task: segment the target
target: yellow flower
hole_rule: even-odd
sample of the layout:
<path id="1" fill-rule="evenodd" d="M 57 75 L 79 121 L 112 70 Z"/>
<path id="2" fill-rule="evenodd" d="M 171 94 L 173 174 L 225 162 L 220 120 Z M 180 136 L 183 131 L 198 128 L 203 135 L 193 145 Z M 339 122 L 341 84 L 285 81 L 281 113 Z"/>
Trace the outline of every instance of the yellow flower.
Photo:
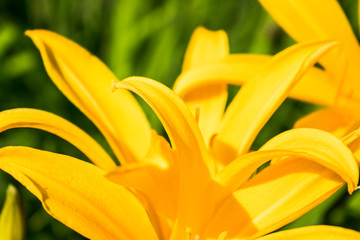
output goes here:
<path id="1" fill-rule="evenodd" d="M 306 88 L 298 89 L 299 97 L 307 102 L 313 99 L 308 99 L 304 93 L 307 89 L 318 92 L 319 98 L 326 100 L 324 103 L 331 108 L 318 111 L 300 120 L 295 127 L 301 127 L 305 126 L 314 127 L 329 131 L 341 137 L 347 134 L 359 126 L 360 117 L 359 113 L 360 93 L 359 77 L 360 53 L 359 44 L 344 13 L 336 0 L 324 1 L 326 0 L 306 1 L 297 0 L 293 1 L 277 1 L 259 0 L 262 4 L 273 17 L 293 38 L 299 42 L 303 42 L 318 39 L 331 39 L 343 43 L 338 53 L 334 51 L 320 61 L 321 65 L 325 68 L 327 81 L 321 82 L 315 78 L 309 79 Z M 323 94 L 323 91 L 317 91 L 322 88 L 329 89 L 327 93 Z M 324 119 L 334 119 L 329 121 L 324 121 Z"/>
<path id="2" fill-rule="evenodd" d="M 325 71 L 315 68 L 308 72 L 289 94 L 288 96 L 301 100 L 329 107 L 313 113 L 300 120 L 294 127 L 313 127 L 328 131 L 339 137 L 344 136 L 360 126 L 360 89 L 359 80 L 360 51 L 358 41 L 338 2 L 334 0 L 317 0 L 313 1 L 303 0 L 258 0 L 281 27 L 292 37 L 300 43 L 310 41 L 327 39 L 338 42 L 342 45 L 335 51 L 330 52 L 320 60 L 320 64 L 324 67 Z M 243 84 L 260 68 L 269 61 L 270 56 L 250 54 L 233 54 L 204 68 L 186 72 L 182 75 L 186 78 L 197 79 L 197 85 L 208 84 L 209 80 L 214 82 L 214 73 L 218 76 L 216 80 L 220 85 L 226 83 Z M 359 157 L 360 153 L 354 152 Z"/>
<path id="3" fill-rule="evenodd" d="M 134 77 L 118 82 L 113 74 L 95 57 L 74 43 L 54 33 L 42 29 L 27 32 L 39 49 L 50 77 L 66 96 L 96 124 L 108 141 L 122 165 L 118 168 L 108 155 L 94 140 L 81 130 L 61 117 L 40 110 L 30 109 L 17 109 L 0 112 L 0 131 L 17 127 L 37 128 L 59 135 L 83 151 L 95 165 L 64 155 L 23 147 L 5 147 L 0 150 L 0 168 L 13 176 L 39 199 L 48 213 L 87 238 L 94 239 L 237 239 L 245 238 L 278 239 L 330 236 L 357 240 L 360 234 L 350 230 L 325 226 L 301 228 L 263 236 L 294 220 L 324 200 L 347 182 L 350 194 L 355 190 L 359 178 L 358 165 L 351 152 L 339 139 L 324 131 L 312 129 L 295 129 L 281 134 L 268 141 L 259 151 L 247 153 L 253 140 L 270 116 L 286 97 L 291 88 L 308 69 L 337 43 L 322 41 L 296 45 L 276 55 L 254 79 L 245 85 L 225 111 L 226 86 L 184 92 L 185 103 L 196 109 L 193 116 L 184 102 L 173 91 L 150 79 Z M 206 39 L 195 36 L 190 44 L 184 65 L 184 71 L 198 68 L 227 54 L 226 38 L 223 32 L 213 33 L 205 31 Z M 125 88 L 135 92 L 153 108 L 167 131 L 171 145 L 151 130 L 141 109 L 132 96 Z M 273 160 L 271 165 L 250 179 L 255 170 L 268 160 Z M 355 142 L 358 138 L 357 132 L 346 137 L 346 142 Z"/>

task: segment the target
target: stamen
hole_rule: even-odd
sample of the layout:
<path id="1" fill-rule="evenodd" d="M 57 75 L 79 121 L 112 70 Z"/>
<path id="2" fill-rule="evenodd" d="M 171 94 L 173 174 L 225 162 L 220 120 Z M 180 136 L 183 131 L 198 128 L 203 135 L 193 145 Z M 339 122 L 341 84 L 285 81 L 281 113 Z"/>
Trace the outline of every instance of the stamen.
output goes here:
<path id="1" fill-rule="evenodd" d="M 195 119 L 198 124 L 199 122 L 200 112 L 200 108 L 199 104 L 197 104 L 194 106 L 195 110 Z"/>
<path id="2" fill-rule="evenodd" d="M 229 232 L 225 231 L 219 234 L 221 235 L 218 236 L 218 240 L 225 240 L 226 236 L 227 238 L 228 233 Z"/>
<path id="3" fill-rule="evenodd" d="M 360 186 L 357 186 L 356 190 L 359 190 L 360 188 Z"/>

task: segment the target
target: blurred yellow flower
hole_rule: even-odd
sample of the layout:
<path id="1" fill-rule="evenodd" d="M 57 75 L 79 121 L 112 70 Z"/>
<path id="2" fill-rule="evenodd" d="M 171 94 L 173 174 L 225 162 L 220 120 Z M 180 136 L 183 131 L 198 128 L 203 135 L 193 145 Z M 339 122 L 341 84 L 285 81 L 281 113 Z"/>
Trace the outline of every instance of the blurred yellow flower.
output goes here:
<path id="1" fill-rule="evenodd" d="M 341 46 L 338 51 L 333 51 L 325 57 L 320 60 L 320 64 L 325 68 L 325 72 L 322 73 L 328 81 L 320 81 L 316 78 L 311 78 L 307 84 L 307 88 L 299 89 L 299 98 L 303 100 L 312 102 L 312 99 L 307 98 L 305 91 L 317 92 L 317 98 L 322 98 L 325 105 L 331 107 L 313 113 L 305 117 L 296 123 L 295 127 L 313 127 L 325 130 L 331 132 L 337 136 L 342 137 L 360 126 L 360 89 L 359 76 L 360 54 L 359 43 L 346 17 L 339 4 L 336 0 L 327 0 L 305 1 L 298 0 L 292 1 L 277 1 L 260 0 L 261 3 L 272 16 L 296 41 L 301 42 L 310 41 L 320 39 L 330 39 L 340 42 Z M 355 151 L 355 156 L 360 157 L 359 153 Z"/>
<path id="2" fill-rule="evenodd" d="M 179 95 L 184 97 L 184 101 L 170 89 L 150 79 L 135 77 L 113 82 L 116 78 L 101 61 L 76 44 L 54 33 L 42 29 L 27 32 L 39 49 L 47 71 L 53 81 L 70 100 L 93 121 L 105 136 L 122 165 L 118 167 L 101 147 L 87 134 L 63 118 L 44 111 L 33 109 L 16 109 L 0 112 L 0 131 L 18 127 L 38 128 L 58 135 L 82 150 L 95 165 L 64 155 L 23 147 L 5 147 L 0 150 L 0 168 L 13 176 L 24 185 L 40 200 L 48 213 L 71 228 L 90 239 L 228 239 L 257 238 L 267 234 L 294 220 L 324 200 L 347 182 L 350 194 L 355 190 L 359 178 L 358 164 L 345 144 L 327 132 L 313 129 L 297 129 L 282 133 L 269 141 L 258 151 L 248 153 L 250 147 L 261 128 L 286 97 L 291 88 L 312 65 L 337 43 L 320 41 L 296 45 L 275 56 L 264 69 L 245 85 L 225 111 L 226 86 L 207 87 L 203 89 L 183 88 Z M 211 32 L 201 28 L 194 33 L 185 58 L 184 71 L 199 68 L 228 54 L 226 35 L 222 32 Z M 304 238 L 302 236 L 340 236 L 346 239 L 359 239 L 359 233 L 349 230 L 325 226 L 291 230 L 269 235 L 262 239 Z M 143 112 L 131 94 L 125 88 L 135 92 L 151 106 L 161 121 L 170 139 L 170 144 L 151 130 Z M 250 178 L 257 168 L 269 160 L 273 160 L 272 164 L 254 177 Z M 188 78 L 180 78 L 175 89 L 191 84 Z M 347 137 L 349 142 L 359 139 L 355 133 Z"/>
<path id="3" fill-rule="evenodd" d="M 360 89 L 359 80 L 360 51 L 358 41 L 339 3 L 335 0 L 258 0 L 281 27 L 293 38 L 300 43 L 317 40 L 328 40 L 340 42 L 340 47 L 335 51 L 331 51 L 321 58 L 319 62 L 324 69 L 314 68 L 307 72 L 298 84 L 290 92 L 288 96 L 304 101 L 329 107 L 315 112 L 301 119 L 296 123 L 295 127 L 312 127 L 328 131 L 339 137 L 343 137 L 360 126 Z M 254 54 L 232 54 L 227 57 L 197 69 L 183 73 L 182 78 L 188 78 L 197 79 L 196 86 L 203 86 L 216 82 L 218 86 L 228 83 L 239 84 L 246 82 L 269 61 L 270 56 Z M 360 157 L 360 152 L 354 151 L 355 156 Z"/>
<path id="4" fill-rule="evenodd" d="M 25 231 L 24 224 L 23 208 L 20 194 L 16 188 L 10 184 L 7 189 L 5 202 L 2 209 L 0 216 L 0 239 L 5 240 L 20 240 L 24 239 L 24 235 Z"/>

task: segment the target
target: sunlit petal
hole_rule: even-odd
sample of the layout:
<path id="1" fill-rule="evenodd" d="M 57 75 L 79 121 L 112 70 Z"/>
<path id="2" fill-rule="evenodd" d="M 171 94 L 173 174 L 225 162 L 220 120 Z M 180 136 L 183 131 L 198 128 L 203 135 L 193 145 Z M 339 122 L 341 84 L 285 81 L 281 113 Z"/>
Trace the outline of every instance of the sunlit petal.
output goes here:
<path id="1" fill-rule="evenodd" d="M 276 136 L 267 142 L 260 150 L 268 150 L 275 149 L 290 150 L 295 149 L 304 151 L 304 153 L 309 152 L 314 158 L 313 160 L 323 165 L 339 175 L 348 183 L 348 189 L 351 194 L 356 189 L 359 178 L 358 165 L 351 152 L 338 138 L 324 131 L 313 129 L 300 128 L 302 129 L 295 129 L 284 132 Z"/>
<path id="2" fill-rule="evenodd" d="M 119 82 L 115 84 L 115 88 L 124 87 L 135 92 L 147 102 L 153 109 L 162 122 L 169 137 L 173 148 L 176 152 L 177 160 L 179 166 L 180 186 L 179 195 L 178 218 L 172 236 L 184 236 L 186 228 L 189 225 L 196 229 L 204 222 L 198 219 L 207 218 L 210 213 L 205 211 L 204 202 L 207 201 L 207 185 L 211 179 L 210 170 L 213 164 L 210 159 L 200 131 L 193 117 L 183 101 L 173 92 L 160 83 L 149 79 L 137 77 L 131 77 Z M 202 214 L 193 214 L 196 212 Z"/>
<path id="3" fill-rule="evenodd" d="M 279 162 L 274 164 L 262 171 L 246 183 L 227 200 L 220 208 L 205 231 L 205 236 L 210 236 L 222 231 L 227 231 L 230 237 L 251 237 L 261 236 L 275 230 L 296 219 L 326 199 L 343 185 L 344 181 L 334 172 L 312 161 L 302 159 L 297 159 Z"/>
<path id="4" fill-rule="evenodd" d="M 114 162 L 108 154 L 103 149 L 99 144 L 83 131 L 68 121 L 58 116 L 48 112 L 34 109 L 19 108 L 21 109 L 13 109 L 0 112 L 0 132 L 14 128 L 34 128 L 43 130 L 54 134 L 68 141 L 88 156 L 91 161 L 104 170 L 110 170 L 116 166 Z"/>
<path id="5" fill-rule="evenodd" d="M 218 134 L 214 139 L 212 147 L 215 156 L 226 164 L 234 159 L 240 154 L 247 152 L 256 136 L 266 122 L 282 102 L 287 96 L 290 90 L 306 71 L 313 66 L 323 54 L 336 45 L 336 43 L 322 41 L 295 45 L 287 49 L 275 56 L 259 74 L 253 79 L 245 84 L 229 106 L 225 114 Z"/>
<path id="6" fill-rule="evenodd" d="M 144 235 L 148 239 L 158 239 L 154 230 L 145 210 L 138 200 L 125 188 L 109 181 L 103 176 L 104 172 L 95 166 L 80 160 L 71 157 L 25 147 L 5 147 L 0 150 L 0 168 L 14 177 L 20 182 L 41 201 L 46 211 L 52 216 L 89 239 L 144 239 Z"/>
<path id="7" fill-rule="evenodd" d="M 329 108 L 325 109 L 319 110 L 305 116 L 299 120 L 295 123 L 294 128 L 302 128 L 304 127 L 320 129 L 331 133 L 336 136 L 340 138 L 344 136 L 352 131 L 358 127 L 359 127 L 360 116 L 356 116 L 356 112 L 343 108 Z"/>
<path id="8" fill-rule="evenodd" d="M 325 226 L 320 225 L 316 226 L 311 226 L 294 229 L 273 233 L 263 237 L 257 239 L 260 240 L 304 240 L 308 239 L 325 240 L 333 239 L 340 240 L 355 240 L 360 239 L 360 233 L 356 231 L 344 228 L 337 227 L 333 226 Z"/>
<path id="9" fill-rule="evenodd" d="M 114 86 L 117 90 L 120 88 L 125 88 L 134 92 L 144 99 L 153 109 L 163 124 L 169 136 L 172 146 L 176 151 L 179 157 L 179 167 L 188 170 L 192 165 L 197 170 L 203 171 L 212 165 L 209 163 L 210 159 L 207 154 L 207 150 L 200 132 L 194 119 L 182 100 L 175 95 L 172 91 L 165 86 L 153 80 L 141 77 L 131 77 L 118 82 Z M 197 159 L 197 161 L 193 161 L 193 159 Z"/>
<path id="10" fill-rule="evenodd" d="M 338 1 L 334 0 L 319 0 L 315 1 L 307 0 L 259 0 L 264 7 L 281 26 L 296 40 L 300 42 L 305 42 L 310 40 L 325 39 L 331 39 L 343 43 L 340 59 L 345 58 L 339 62 L 339 55 L 335 52 L 331 53 L 320 60 L 320 63 L 330 72 L 339 77 L 334 84 L 339 87 L 342 84 L 341 94 L 346 97 L 349 95 L 356 95 L 356 98 L 359 98 L 359 93 L 352 90 L 360 87 L 357 74 L 360 63 L 360 51 L 357 40 Z M 347 73 L 342 77 L 345 64 Z M 346 79 L 343 81 L 344 76 Z"/>
<path id="11" fill-rule="evenodd" d="M 245 54 L 232 54 L 225 58 L 190 70 L 182 73 L 179 77 L 174 86 L 174 91 L 179 95 L 183 97 L 190 91 L 210 85 L 216 86 L 220 84 L 227 84 L 242 85 L 247 82 L 269 62 L 272 57 L 267 55 Z M 336 99 L 336 95 L 338 90 L 330 75 L 324 71 L 314 67 L 306 73 L 290 92 L 289 96 L 296 99 L 322 105 L 332 105 Z M 321 92 L 317 91 L 322 88 Z"/>
<path id="12" fill-rule="evenodd" d="M 177 208 L 178 202 L 179 178 L 176 166 L 174 161 L 169 162 L 174 159 L 174 154 L 166 140 L 158 136 L 153 143 L 150 151 L 143 163 L 128 164 L 121 166 L 106 174 L 106 177 L 110 180 L 118 184 L 132 189 L 142 195 L 146 201 L 147 211 L 149 213 L 153 213 L 152 222 L 158 224 L 157 228 L 159 233 L 161 232 L 164 239 L 169 239 L 172 227 L 176 218 Z"/>
<path id="13" fill-rule="evenodd" d="M 115 93 L 111 92 L 112 81 L 117 79 L 106 66 L 97 58 L 75 43 L 61 36 L 49 31 L 43 30 L 35 30 L 25 32 L 34 42 L 40 51 L 46 69 L 50 77 L 61 91 L 83 112 L 92 120 L 105 136 L 121 163 L 139 161 L 146 155 L 150 142 L 150 128 L 145 116 L 135 99 L 125 90 L 120 90 Z"/>

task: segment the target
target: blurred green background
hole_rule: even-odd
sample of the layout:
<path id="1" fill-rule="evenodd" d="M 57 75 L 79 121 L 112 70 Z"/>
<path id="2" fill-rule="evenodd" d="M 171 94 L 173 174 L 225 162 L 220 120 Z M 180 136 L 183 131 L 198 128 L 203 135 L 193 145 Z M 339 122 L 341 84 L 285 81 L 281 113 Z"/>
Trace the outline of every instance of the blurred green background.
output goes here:
<path id="1" fill-rule="evenodd" d="M 0 0 L 0 110 L 22 107 L 38 108 L 58 114 L 79 126 L 100 142 L 109 152 L 110 150 L 103 137 L 91 122 L 71 104 L 53 84 L 46 73 L 37 50 L 30 40 L 24 34 L 25 29 L 44 28 L 57 32 L 75 41 L 103 60 L 120 79 L 132 75 L 146 76 L 162 82 L 170 87 L 179 74 L 186 47 L 192 32 L 196 27 L 201 25 L 213 30 L 224 29 L 229 35 L 231 53 L 253 53 L 274 54 L 294 42 L 276 25 L 255 0 L 229 0 L 225 1 L 211 0 L 80 0 Z M 27 239 L 35 240 L 60 239 L 85 239 L 46 214 L 39 201 L 9 176 L 1 172 L 0 177 L 0 204 L 2 205 L 7 184 L 11 182 L 18 186 L 24 198 L 27 229 Z M 350 198 L 343 188 L 328 201 L 286 228 L 322 223 L 347 227 L 360 230 L 360 193 L 357 192 Z M 69 144 L 54 136 L 40 131 L 27 129 L 17 129 L 3 132 L 0 137 L 0 147 L 12 145 L 23 145 L 65 154 L 87 160 L 85 156 Z M 295 120 L 318 107 L 287 99 L 264 128 L 253 146 L 255 150 L 271 137 L 291 127 Z M 349 18 L 357 35 L 357 0 L 341 0 L 340 2 Z M 152 126 L 161 132 L 161 125 L 151 111 L 147 111 Z M 234 94 L 238 88 L 229 89 Z"/>

